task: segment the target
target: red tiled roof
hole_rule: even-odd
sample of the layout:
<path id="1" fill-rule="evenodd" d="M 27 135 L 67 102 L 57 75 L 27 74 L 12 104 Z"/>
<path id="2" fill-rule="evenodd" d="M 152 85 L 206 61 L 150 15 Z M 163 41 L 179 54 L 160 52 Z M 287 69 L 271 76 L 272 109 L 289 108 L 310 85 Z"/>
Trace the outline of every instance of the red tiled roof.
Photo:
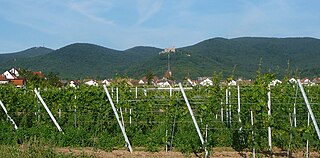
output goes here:
<path id="1" fill-rule="evenodd" d="M 6 81 L 7 80 L 5 76 L 4 75 L 0 75 L 0 81 Z"/>
<path id="2" fill-rule="evenodd" d="M 33 72 L 34 75 L 36 75 L 41 78 L 45 78 L 45 75 L 40 71 L 36 72 Z"/>
<path id="3" fill-rule="evenodd" d="M 25 80 L 23 79 L 12 79 L 14 80 L 10 80 L 10 84 L 11 83 L 16 86 L 19 87 L 20 87 L 24 86 L 25 82 Z"/>

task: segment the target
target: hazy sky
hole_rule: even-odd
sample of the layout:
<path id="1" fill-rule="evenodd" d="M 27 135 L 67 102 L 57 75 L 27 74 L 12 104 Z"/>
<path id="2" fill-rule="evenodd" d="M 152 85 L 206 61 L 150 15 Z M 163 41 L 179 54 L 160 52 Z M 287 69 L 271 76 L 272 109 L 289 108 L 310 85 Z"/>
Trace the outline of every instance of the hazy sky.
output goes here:
<path id="1" fill-rule="evenodd" d="M 311 37 L 320 38 L 320 0 L 0 0 L 0 53 L 18 51 L 35 46 L 45 46 L 53 49 L 57 49 L 69 44 L 79 42 L 91 43 L 118 50 L 124 50 L 136 46 L 153 46 L 161 48 L 169 47 L 173 46 L 178 47 L 188 46 L 209 38 L 218 37 L 233 38 L 247 36 L 280 37 Z"/>

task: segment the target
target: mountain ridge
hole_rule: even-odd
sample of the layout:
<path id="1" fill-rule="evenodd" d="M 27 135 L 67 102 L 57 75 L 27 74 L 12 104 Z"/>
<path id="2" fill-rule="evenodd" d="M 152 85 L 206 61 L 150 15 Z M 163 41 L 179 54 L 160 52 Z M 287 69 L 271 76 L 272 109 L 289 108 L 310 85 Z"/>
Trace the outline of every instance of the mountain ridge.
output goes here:
<path id="1" fill-rule="evenodd" d="M 174 79 L 181 79 L 185 77 L 211 76 L 214 71 L 219 72 L 223 72 L 224 76 L 230 76 L 246 78 L 253 78 L 258 70 L 260 61 L 261 61 L 261 72 L 267 72 L 271 71 L 282 77 L 290 62 L 291 73 L 298 69 L 302 76 L 317 76 L 319 71 L 320 66 L 317 64 L 320 59 L 320 40 L 312 37 L 295 37 L 281 38 L 259 37 L 241 37 L 229 39 L 219 37 L 204 40 L 193 45 L 177 48 L 175 53 L 171 54 L 170 59 Z M 40 70 L 46 73 L 51 72 L 58 72 L 61 77 L 69 79 L 80 78 L 112 78 L 116 76 L 126 76 L 135 78 L 139 78 L 145 75 L 149 71 L 160 77 L 164 74 L 167 69 L 167 55 L 158 53 L 164 49 L 148 46 L 137 46 L 122 51 L 88 43 L 73 43 L 60 48 L 56 50 L 41 48 L 43 52 L 38 52 L 30 55 L 30 50 L 35 51 L 34 47 L 21 52 L 17 52 L 20 56 L 14 54 L 0 54 L 0 67 L 2 71 L 11 67 L 19 67 L 38 71 Z"/>

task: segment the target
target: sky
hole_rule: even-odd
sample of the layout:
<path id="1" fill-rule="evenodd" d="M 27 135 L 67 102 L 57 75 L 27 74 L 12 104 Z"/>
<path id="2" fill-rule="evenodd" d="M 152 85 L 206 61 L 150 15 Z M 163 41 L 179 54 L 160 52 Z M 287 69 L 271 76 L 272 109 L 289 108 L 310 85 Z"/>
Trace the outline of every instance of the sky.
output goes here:
<path id="1" fill-rule="evenodd" d="M 207 39 L 217 37 L 229 38 L 244 37 L 309 37 L 320 38 L 320 0 L 0 0 L 0 53 L 6 53 L 17 52 L 28 48 L 42 46 L 54 49 L 58 49 L 67 45 L 74 43 L 91 43 L 118 50 L 125 50 L 137 46 L 151 46 L 160 48 L 173 47 L 182 47 L 192 45 Z"/>

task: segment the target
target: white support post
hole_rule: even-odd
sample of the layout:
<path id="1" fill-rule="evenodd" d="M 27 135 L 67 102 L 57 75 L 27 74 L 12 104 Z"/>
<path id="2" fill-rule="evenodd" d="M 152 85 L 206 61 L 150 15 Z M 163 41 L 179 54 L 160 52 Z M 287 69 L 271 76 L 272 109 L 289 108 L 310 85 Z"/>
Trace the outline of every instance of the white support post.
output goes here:
<path id="1" fill-rule="evenodd" d="M 229 116 L 228 112 L 229 114 L 228 107 L 228 101 L 229 103 L 228 98 L 228 89 L 226 89 L 226 95 L 225 93 L 226 100 L 226 104 L 225 102 L 226 106 L 226 122 L 228 125 L 229 121 Z"/>
<path id="2" fill-rule="evenodd" d="M 221 99 L 221 122 L 225 121 L 224 120 L 223 116 L 224 117 L 223 107 L 223 103 Z"/>
<path id="3" fill-rule="evenodd" d="M 77 119 L 76 112 L 77 114 L 76 109 L 76 105 L 74 105 L 74 126 L 76 129 L 77 125 Z M 77 99 L 76 94 L 74 98 L 76 100 Z"/>
<path id="4" fill-rule="evenodd" d="M 307 138 L 306 147 L 306 158 L 310 157 L 309 156 L 309 149 L 308 151 L 309 147 L 309 141 Z M 308 113 L 308 117 L 307 126 L 308 128 L 310 124 L 310 113 Z"/>
<path id="5" fill-rule="evenodd" d="M 166 142 L 165 149 L 167 153 L 168 151 L 168 130 L 166 128 L 165 138 L 166 136 Z"/>
<path id="6" fill-rule="evenodd" d="M 251 131 L 252 135 L 252 140 L 254 144 L 254 136 L 253 123 L 254 123 L 253 118 L 253 114 L 252 109 L 250 112 L 251 118 L 252 132 Z M 252 155 L 253 153 L 253 158 L 255 158 L 255 148 L 253 143 L 253 148 Z"/>
<path id="7" fill-rule="evenodd" d="M 119 91 L 117 86 L 116 88 L 116 102 L 118 105 L 119 101 Z"/>
<path id="8" fill-rule="evenodd" d="M 61 118 L 61 109 L 58 109 L 58 117 Z"/>
<path id="9" fill-rule="evenodd" d="M 296 127 L 296 103 L 294 103 L 293 118 L 294 116 L 294 127 Z"/>
<path id="10" fill-rule="evenodd" d="M 135 87 L 135 97 L 137 100 L 138 96 L 138 89 L 139 88 Z"/>
<path id="11" fill-rule="evenodd" d="M 204 144 L 204 140 L 202 136 L 201 132 L 199 128 L 194 115 L 188 100 L 185 93 L 181 83 L 179 83 L 179 86 L 185 101 L 187 105 L 188 109 L 193 121 L 195 127 L 197 131 L 199 137 L 202 144 L 203 146 Z"/>
<path id="12" fill-rule="evenodd" d="M 208 158 L 209 157 L 209 153 L 207 149 L 208 137 L 208 126 L 206 123 L 205 134 L 205 141 L 206 145 L 205 148 L 205 158 Z"/>
<path id="13" fill-rule="evenodd" d="M 303 87 L 300 81 L 300 79 L 298 79 L 298 84 L 299 86 L 304 99 L 307 107 L 308 109 L 308 111 L 310 115 L 315 129 L 319 139 L 320 141 L 320 131 L 316 120 L 311 107 L 306 95 Z"/>
<path id="14" fill-rule="evenodd" d="M 228 102 L 229 106 L 229 125 L 232 126 L 232 105 L 230 99 L 231 101 L 231 91 L 228 92 L 228 96 L 229 100 L 228 98 L 229 104 Z"/>
<path id="15" fill-rule="evenodd" d="M 297 126 L 296 122 L 297 124 L 296 114 L 296 102 L 298 90 L 298 86 L 296 89 L 295 99 L 294 106 L 293 114 L 294 116 L 294 127 L 298 127 Z M 294 84 L 293 87 L 294 88 L 295 88 Z"/>
<path id="16" fill-rule="evenodd" d="M 172 97 L 172 86 L 170 84 L 170 90 L 169 88 L 170 93 L 170 97 Z"/>
<path id="17" fill-rule="evenodd" d="M 76 111 L 76 107 L 74 110 L 74 126 L 76 129 L 77 125 L 77 120 Z"/>
<path id="18" fill-rule="evenodd" d="M 131 126 L 132 120 L 131 116 L 132 112 L 132 109 L 130 107 L 129 114 L 130 112 L 130 117 L 129 122 Z"/>
<path id="19" fill-rule="evenodd" d="M 271 89 L 269 84 L 268 86 L 268 94 L 267 92 L 268 98 L 268 103 L 267 101 L 268 107 L 268 117 L 270 122 L 271 116 Z M 272 152 L 272 141 L 271 128 L 269 124 L 268 129 L 268 137 L 269 151 Z"/>
<path id="20" fill-rule="evenodd" d="M 7 117 L 13 125 L 16 130 L 18 129 L 18 128 L 15 122 L 14 121 L 9 115 L 6 109 L 6 108 L 1 100 L 0 99 L 0 104 L 2 108 L 7 116 Z"/>
<path id="21" fill-rule="evenodd" d="M 133 151 L 130 143 L 125 131 L 124 127 L 121 122 L 118 114 L 113 102 L 111 97 L 106 86 L 107 85 L 103 85 L 103 87 L 107 95 L 109 101 L 112 107 L 114 113 L 116 117 L 117 121 L 119 125 L 125 140 L 125 141 L 127 144 L 129 150 L 132 154 L 132 150 Z"/>
<path id="22" fill-rule="evenodd" d="M 123 115 L 121 107 L 119 109 L 120 111 L 120 113 L 122 124 L 125 131 L 125 127 Z"/>
<path id="23" fill-rule="evenodd" d="M 238 114 L 239 120 L 238 118 L 239 123 L 241 123 L 241 119 L 240 114 L 241 108 L 240 95 L 240 88 L 238 84 L 237 88 L 238 94 L 237 98 L 238 96 Z"/>
<path id="24" fill-rule="evenodd" d="M 114 88 L 112 86 L 111 91 L 111 97 L 114 98 Z"/>
<path id="25" fill-rule="evenodd" d="M 34 91 L 40 101 L 49 115 L 55 125 L 60 132 L 63 132 L 61 128 L 55 118 L 52 114 L 50 110 L 47 106 L 46 104 L 37 90 L 38 89 L 34 89 Z"/>

